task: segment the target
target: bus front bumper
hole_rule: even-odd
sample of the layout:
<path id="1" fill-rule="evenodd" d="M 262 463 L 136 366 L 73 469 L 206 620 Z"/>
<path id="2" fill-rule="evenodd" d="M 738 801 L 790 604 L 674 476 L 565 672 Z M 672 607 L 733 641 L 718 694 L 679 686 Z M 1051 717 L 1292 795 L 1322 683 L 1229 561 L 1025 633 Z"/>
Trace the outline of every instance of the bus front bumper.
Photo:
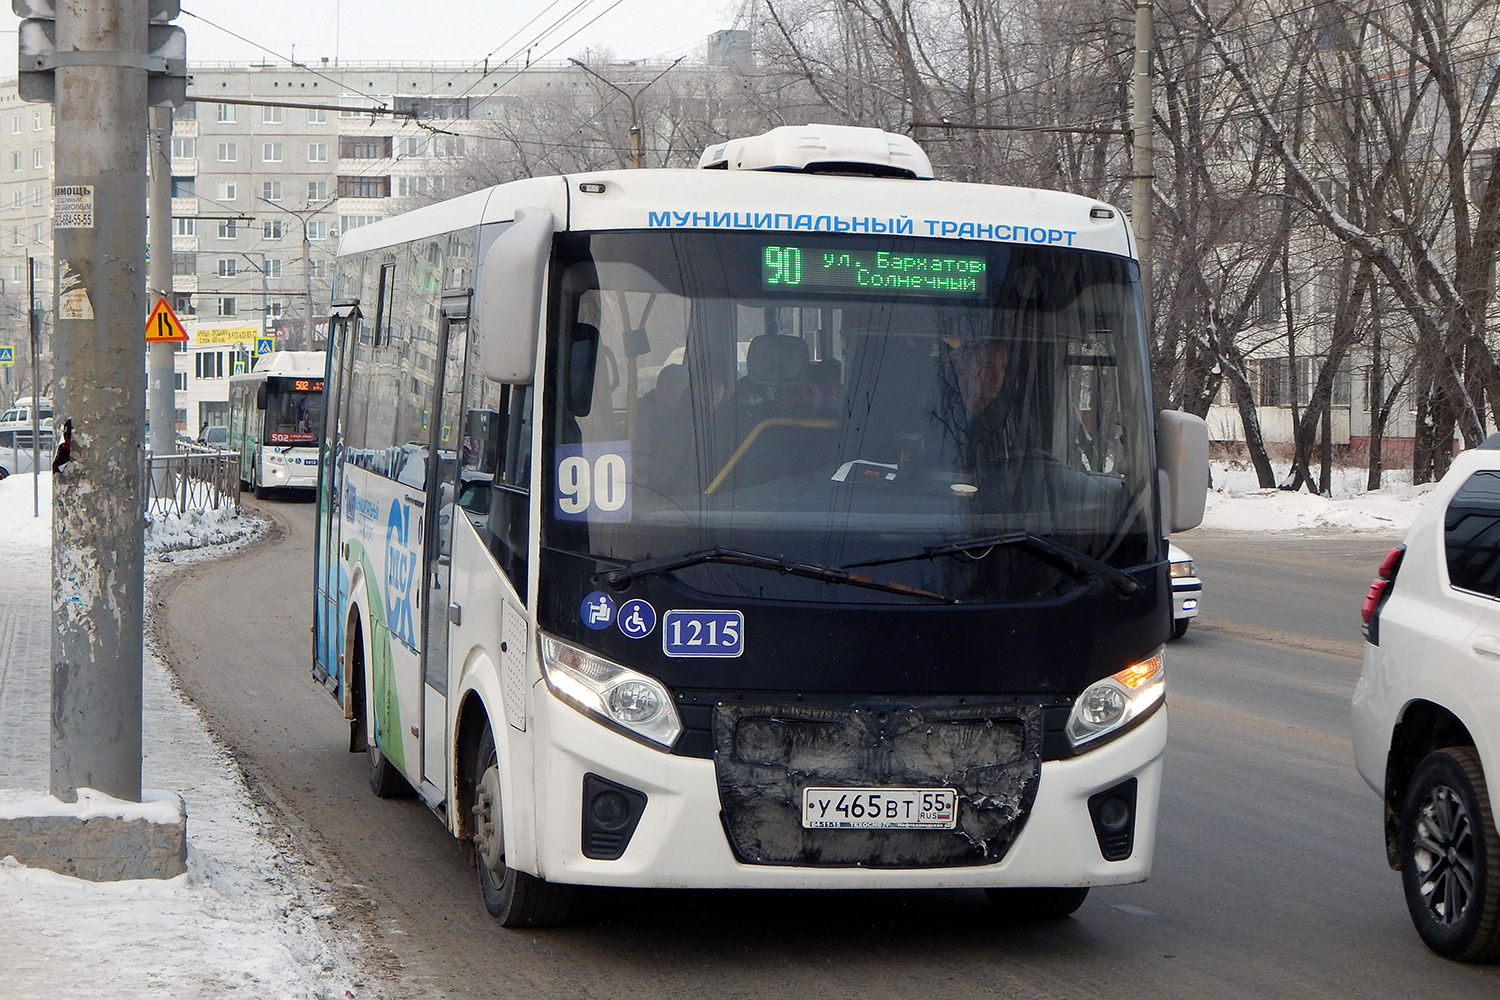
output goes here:
<path id="1" fill-rule="evenodd" d="M 920 888 L 1125 885 L 1146 880 L 1151 870 L 1167 724 L 1165 705 L 1125 734 L 1074 759 L 1043 762 L 1035 800 L 1022 829 L 1000 862 L 957 867 L 883 868 L 746 864 L 735 856 L 723 825 L 714 761 L 666 754 L 618 734 L 552 697 L 543 684 L 537 686 L 533 703 L 535 732 L 535 874 L 553 882 L 605 886 L 696 888 Z M 597 860 L 583 855 L 585 779 L 592 774 L 645 795 L 646 805 L 623 853 L 617 860 Z M 1135 778 L 1134 842 L 1127 858 L 1106 861 L 1090 813 L 1089 798 Z M 526 810 L 507 810 L 509 816 L 525 815 Z"/>

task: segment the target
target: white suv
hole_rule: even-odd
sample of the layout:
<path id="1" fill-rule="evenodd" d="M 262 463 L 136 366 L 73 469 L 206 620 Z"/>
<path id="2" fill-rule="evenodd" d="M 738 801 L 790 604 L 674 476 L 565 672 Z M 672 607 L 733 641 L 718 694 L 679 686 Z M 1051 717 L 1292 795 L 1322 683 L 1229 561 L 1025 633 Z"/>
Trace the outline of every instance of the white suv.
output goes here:
<path id="1" fill-rule="evenodd" d="M 1404 543 L 1388 553 L 1365 600 L 1365 664 L 1353 698 L 1353 740 L 1357 768 L 1383 800 L 1388 863 L 1400 872 L 1407 905 L 1419 935 L 1433 951 L 1463 961 L 1500 959 L 1500 840 L 1486 776 L 1500 788 L 1500 440 L 1499 436 L 1457 457 L 1414 521 Z"/>

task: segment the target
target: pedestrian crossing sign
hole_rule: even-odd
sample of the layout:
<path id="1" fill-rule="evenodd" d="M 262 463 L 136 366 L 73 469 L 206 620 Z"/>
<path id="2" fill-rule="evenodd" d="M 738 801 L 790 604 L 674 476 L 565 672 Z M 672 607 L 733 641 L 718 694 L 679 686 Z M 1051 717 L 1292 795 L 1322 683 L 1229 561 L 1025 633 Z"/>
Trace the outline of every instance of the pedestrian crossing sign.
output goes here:
<path id="1" fill-rule="evenodd" d="M 257 356 L 263 356 L 274 352 L 274 337 L 257 337 L 256 342 L 256 348 L 255 352 Z"/>
<path id="2" fill-rule="evenodd" d="M 0 365 L 7 365 L 14 364 L 14 346 L 0 346 Z"/>
<path id="3" fill-rule="evenodd" d="M 244 374 L 246 370 L 246 365 L 245 361 L 236 359 L 233 363 L 232 368 L 232 375 Z"/>

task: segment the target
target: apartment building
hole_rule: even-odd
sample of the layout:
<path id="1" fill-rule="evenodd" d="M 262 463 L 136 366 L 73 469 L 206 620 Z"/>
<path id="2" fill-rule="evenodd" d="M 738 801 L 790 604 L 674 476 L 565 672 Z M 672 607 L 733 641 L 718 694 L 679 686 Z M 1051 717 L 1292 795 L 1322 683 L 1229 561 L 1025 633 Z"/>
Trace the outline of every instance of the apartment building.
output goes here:
<path id="1" fill-rule="evenodd" d="M 544 99 L 583 97 L 599 85 L 573 63 L 525 66 L 320 64 L 199 65 L 192 67 L 186 104 L 174 111 L 170 153 L 172 212 L 170 240 L 149 236 L 150 251 L 172 254 L 173 308 L 191 338 L 177 357 L 178 428 L 190 432 L 222 420 L 228 377 L 268 340 L 277 349 L 317 349 L 322 347 L 339 233 L 471 188 L 474 181 L 461 175 L 467 159 L 482 154 L 479 123 L 506 119 Z M 37 305 L 50 311 L 52 294 L 51 230 L 54 108 L 20 101 L 13 80 L 0 83 L 0 346 L 27 344 L 27 267 L 34 260 Z M 0 395 L 30 394 L 30 372 L 6 372 Z M 40 381 L 47 386 L 49 366 L 44 363 Z"/>

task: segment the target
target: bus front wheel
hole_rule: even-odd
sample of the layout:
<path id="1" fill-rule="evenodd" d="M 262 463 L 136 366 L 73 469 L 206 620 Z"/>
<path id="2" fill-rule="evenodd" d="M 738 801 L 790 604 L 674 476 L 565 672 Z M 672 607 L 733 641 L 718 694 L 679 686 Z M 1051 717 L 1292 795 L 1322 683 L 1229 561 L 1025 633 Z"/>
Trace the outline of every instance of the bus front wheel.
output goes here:
<path id="1" fill-rule="evenodd" d="M 572 896 L 572 887 L 552 883 L 509 867 L 505 863 L 505 842 L 502 818 L 500 780 L 496 747 L 492 732 L 487 727 L 475 754 L 473 770 L 475 796 L 473 809 L 475 858 L 479 882 L 486 910 L 504 927 L 540 927 L 557 925 L 565 920 Z"/>

